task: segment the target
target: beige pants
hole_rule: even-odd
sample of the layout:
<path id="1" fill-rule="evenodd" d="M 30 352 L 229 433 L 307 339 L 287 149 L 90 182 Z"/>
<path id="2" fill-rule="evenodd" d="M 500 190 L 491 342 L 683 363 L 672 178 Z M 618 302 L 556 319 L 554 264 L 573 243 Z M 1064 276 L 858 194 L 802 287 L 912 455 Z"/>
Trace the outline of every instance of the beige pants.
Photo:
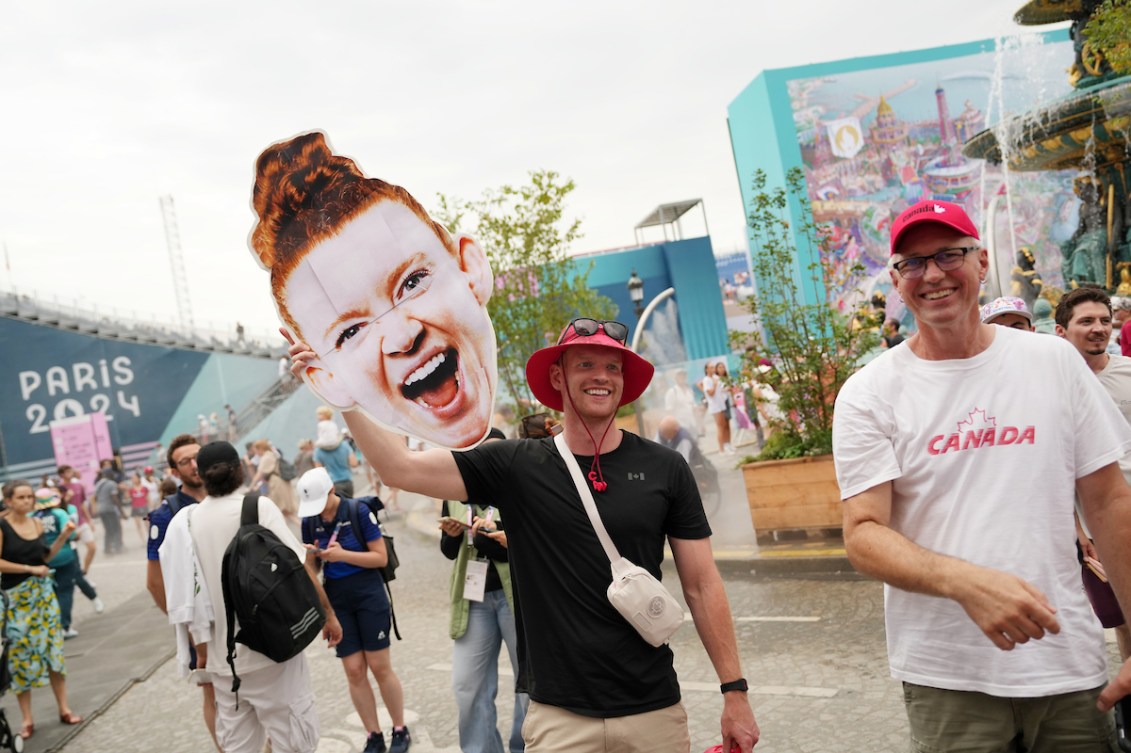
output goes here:
<path id="1" fill-rule="evenodd" d="M 690 743 L 686 711 L 681 702 L 660 710 L 622 717 L 598 718 L 578 715 L 555 706 L 530 701 L 522 732 L 528 753 L 690 753 Z"/>
<path id="2" fill-rule="evenodd" d="M 224 753 L 261 753 L 269 736 L 274 753 L 314 753 L 318 746 L 320 731 L 307 661 L 302 653 L 292 659 L 241 675 L 237 710 L 235 696 L 231 691 L 232 677 L 224 675 L 213 675 L 216 700 L 216 737 Z"/>

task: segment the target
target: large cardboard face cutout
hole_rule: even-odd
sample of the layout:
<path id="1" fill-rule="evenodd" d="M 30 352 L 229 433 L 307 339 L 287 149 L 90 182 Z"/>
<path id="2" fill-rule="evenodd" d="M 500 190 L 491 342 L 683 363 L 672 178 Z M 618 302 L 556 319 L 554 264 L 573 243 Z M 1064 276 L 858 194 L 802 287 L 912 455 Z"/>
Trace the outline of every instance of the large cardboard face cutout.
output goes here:
<path id="1" fill-rule="evenodd" d="M 304 340 L 318 356 L 305 375 L 306 382 L 326 402 L 342 410 L 360 410 L 388 429 L 446 448 L 464 449 L 477 445 L 489 431 L 497 381 L 495 336 L 486 308 L 494 280 L 484 253 L 470 237 L 449 235 L 404 189 L 362 175 L 352 160 L 332 153 L 322 133 L 311 133 L 269 147 L 259 158 L 252 205 L 260 219 L 249 240 L 257 261 L 271 273 L 272 292 L 281 321 L 296 340 Z"/>

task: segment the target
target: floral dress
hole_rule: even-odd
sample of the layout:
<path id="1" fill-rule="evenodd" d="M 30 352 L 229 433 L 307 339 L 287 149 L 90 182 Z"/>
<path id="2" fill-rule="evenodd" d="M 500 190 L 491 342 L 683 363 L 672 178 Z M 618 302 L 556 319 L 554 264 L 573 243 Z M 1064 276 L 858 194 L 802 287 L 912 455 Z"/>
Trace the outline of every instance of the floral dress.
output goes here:
<path id="1" fill-rule="evenodd" d="M 58 604 L 51 578 L 9 573 L 3 575 L 3 584 L 8 603 L 5 618 L 5 637 L 8 643 L 8 662 L 12 690 L 18 693 L 49 684 L 49 670 L 65 675 L 63 631 Z M 45 556 L 49 550 L 42 533 L 37 539 L 29 540 L 19 536 L 6 520 L 0 520 L 0 527 L 3 531 L 4 549 L 0 556 L 11 562 L 36 566 L 45 564 Z"/>

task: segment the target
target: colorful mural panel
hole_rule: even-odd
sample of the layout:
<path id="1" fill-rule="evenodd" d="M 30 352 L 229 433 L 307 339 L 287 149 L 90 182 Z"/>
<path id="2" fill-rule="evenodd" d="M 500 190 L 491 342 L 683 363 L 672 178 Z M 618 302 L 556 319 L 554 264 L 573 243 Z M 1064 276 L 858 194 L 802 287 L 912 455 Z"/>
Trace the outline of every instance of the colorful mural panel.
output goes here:
<path id="1" fill-rule="evenodd" d="M 994 250 L 988 294 L 1032 294 L 1013 285 L 1014 266 L 1034 268 L 1046 285 L 1062 286 L 1060 245 L 1077 227 L 1079 202 L 1072 190 L 1073 173 L 1010 173 L 995 165 L 962 156 L 963 142 L 1008 115 L 1032 109 L 1071 90 L 1062 63 L 1071 57 L 1071 42 L 1042 43 L 1039 38 L 1026 44 L 998 43 L 998 49 L 904 65 L 897 64 L 787 81 L 787 86 L 797 141 L 815 219 L 829 226 L 832 243 L 831 276 L 826 282 L 832 301 L 843 309 L 861 299 L 870 300 L 878 293 L 887 298 L 887 315 L 911 321 L 891 287 L 886 267 L 889 258 L 888 231 L 891 220 L 901 209 L 922 198 L 932 197 L 962 203 L 981 228 L 992 215 L 992 229 L 984 240 Z M 1032 262 L 1020 254 L 1022 246 L 1031 250 Z"/>

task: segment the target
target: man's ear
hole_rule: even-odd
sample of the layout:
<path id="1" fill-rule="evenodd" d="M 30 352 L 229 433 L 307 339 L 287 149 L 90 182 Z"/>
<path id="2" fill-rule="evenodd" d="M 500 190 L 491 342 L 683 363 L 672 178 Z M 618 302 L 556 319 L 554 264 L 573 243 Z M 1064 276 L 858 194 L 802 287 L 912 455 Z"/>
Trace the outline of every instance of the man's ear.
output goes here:
<path id="1" fill-rule="evenodd" d="M 468 275 L 471 289 L 477 300 L 481 306 L 486 306 L 491 296 L 493 285 L 493 275 L 484 252 L 476 242 L 468 236 L 460 235 L 455 240 L 458 250 L 458 260 L 460 268 Z"/>
<path id="2" fill-rule="evenodd" d="M 1056 324 L 1054 328 L 1055 330 L 1055 334 L 1060 337 L 1064 338 L 1066 335 L 1066 331 L 1060 324 Z"/>
<path id="3" fill-rule="evenodd" d="M 309 363 L 303 375 L 305 379 L 314 391 L 318 393 L 332 407 L 342 411 L 355 407 L 356 403 L 341 380 L 322 364 L 321 359 L 315 359 Z"/>
<path id="4" fill-rule="evenodd" d="M 560 392 L 564 385 L 562 368 L 559 362 L 555 362 L 549 366 L 549 377 L 551 385 L 555 390 Z"/>

